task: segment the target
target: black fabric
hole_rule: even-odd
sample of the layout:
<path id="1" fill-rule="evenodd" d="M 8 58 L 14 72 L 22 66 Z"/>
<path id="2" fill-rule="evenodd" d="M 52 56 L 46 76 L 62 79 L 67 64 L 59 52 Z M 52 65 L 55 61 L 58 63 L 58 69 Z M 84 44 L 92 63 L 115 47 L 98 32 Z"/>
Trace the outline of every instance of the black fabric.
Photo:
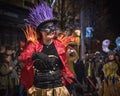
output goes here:
<path id="1" fill-rule="evenodd" d="M 46 89 L 49 88 L 54 88 L 63 86 L 64 85 L 60 82 L 56 82 L 56 79 L 55 81 L 50 83 L 46 83 L 46 84 L 42 82 L 41 84 L 41 82 L 36 84 L 35 87 L 40 88 Z"/>
<path id="2" fill-rule="evenodd" d="M 54 24 L 55 23 L 48 23 L 44 25 L 41 29 L 41 31 L 43 31 L 47 33 L 48 34 L 55 31 L 57 28 Z"/>
<path id="3" fill-rule="evenodd" d="M 55 70 L 59 69 L 58 62 L 58 58 L 53 56 L 54 57 L 49 57 L 43 53 L 41 52 L 39 52 L 34 54 L 37 54 L 38 56 L 33 56 L 36 58 L 37 57 L 38 59 L 35 59 L 34 65 L 33 65 L 35 69 L 40 71 L 43 72 L 45 70 L 49 70 L 47 71 L 51 70 Z"/>
<path id="4" fill-rule="evenodd" d="M 49 64 L 44 62 L 45 61 L 39 59 L 35 61 L 33 65 L 35 70 L 37 70 L 38 72 L 38 70 L 42 72 L 49 69 L 50 70 L 52 70 L 52 65 Z"/>
<path id="5" fill-rule="evenodd" d="M 58 87 L 62 86 L 61 74 L 59 70 L 57 71 L 51 71 L 44 73 L 46 72 L 42 73 L 37 72 L 39 73 L 36 72 L 34 80 L 34 86 L 35 86 L 39 88 L 51 88 Z"/>
<path id="6" fill-rule="evenodd" d="M 33 52 L 32 58 L 33 60 L 40 59 L 47 62 L 48 56 L 42 52 L 35 52 L 34 54 Z M 46 59 L 45 60 L 45 58 L 46 58 Z"/>
<path id="7" fill-rule="evenodd" d="M 58 22 L 59 21 L 55 19 L 51 19 L 49 20 L 48 20 L 44 22 L 40 23 L 36 29 L 37 32 L 40 32 L 41 30 L 41 28 L 44 28 L 42 27 L 49 23 L 54 23 L 55 26 Z"/>
<path id="8" fill-rule="evenodd" d="M 34 53 L 33 56 L 33 60 L 35 60 L 34 65 L 33 65 L 35 69 L 34 85 L 35 86 L 39 88 L 51 88 L 63 86 L 62 83 L 61 77 L 61 73 L 60 69 L 61 71 L 62 67 L 63 66 L 61 61 L 59 57 L 56 49 L 54 45 L 54 43 L 53 43 L 49 45 L 43 45 L 43 48 L 41 52 Z"/>
<path id="9" fill-rule="evenodd" d="M 49 62 L 50 61 L 47 55 L 42 52 L 35 52 L 37 53 L 33 53 L 32 58 L 34 61 L 35 59 L 34 65 L 33 65 L 35 69 L 39 70 L 43 70 L 47 69 L 52 70 L 53 67 L 52 66 Z"/>
<path id="10" fill-rule="evenodd" d="M 63 66 L 58 54 L 56 49 L 54 45 L 54 43 L 50 44 L 48 47 L 48 45 L 44 45 L 43 48 L 42 52 L 48 55 L 53 55 L 57 57 L 59 59 L 51 58 L 50 59 L 52 60 L 50 60 L 52 64 L 54 64 L 56 67 L 58 69 L 55 70 L 60 69 L 62 69 L 62 65 Z M 55 60 L 55 63 L 52 63 L 54 62 Z M 57 64 L 57 66 L 55 65 L 56 64 Z"/>
<path id="11" fill-rule="evenodd" d="M 34 66 L 34 67 L 40 70 L 41 68 L 43 70 L 47 68 L 47 69 L 52 70 L 62 69 L 62 63 L 59 57 L 56 49 L 55 48 L 54 43 L 52 43 L 52 44 L 48 46 L 46 45 L 43 46 L 43 50 L 41 52 L 37 52 L 33 53 L 32 58 L 34 61 L 35 59 Z M 55 57 L 48 57 L 48 55 L 52 55 L 55 56 Z M 57 57 L 58 58 L 54 58 L 56 57 Z"/>

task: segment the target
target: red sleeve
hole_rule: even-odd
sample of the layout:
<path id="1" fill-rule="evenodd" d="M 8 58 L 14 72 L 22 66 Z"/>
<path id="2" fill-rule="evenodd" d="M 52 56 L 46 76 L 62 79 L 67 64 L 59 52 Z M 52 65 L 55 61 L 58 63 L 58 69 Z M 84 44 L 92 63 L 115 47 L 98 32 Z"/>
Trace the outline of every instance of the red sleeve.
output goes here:
<path id="1" fill-rule="evenodd" d="M 35 46 L 31 41 L 26 48 L 21 54 L 19 57 L 19 60 L 23 62 L 24 63 L 26 63 L 26 61 L 31 61 L 32 59 L 32 55 L 34 51 L 35 53 Z"/>
<path id="2" fill-rule="evenodd" d="M 66 51 L 65 47 L 62 43 L 58 41 L 54 41 L 55 45 L 56 48 L 59 56 L 62 62 L 63 66 L 62 72 L 61 73 L 63 77 L 63 79 L 64 85 L 66 81 L 70 83 L 72 83 L 72 80 L 70 78 L 74 78 L 74 74 L 70 71 L 68 65 L 67 64 Z M 71 77 L 69 78 L 68 78 L 66 77 Z"/>
<path id="3" fill-rule="evenodd" d="M 23 84 L 26 89 L 30 88 L 32 85 L 33 84 L 34 72 L 32 65 L 33 65 L 32 56 L 33 52 L 35 52 L 35 46 L 31 41 L 26 48 L 21 54 L 19 57 L 19 60 L 25 64 L 22 68 L 21 73 L 21 79 L 20 77 L 21 81 L 22 85 Z"/>
<path id="4" fill-rule="evenodd" d="M 66 53 L 65 56 L 62 57 L 64 57 L 63 62 L 64 60 L 63 65 L 62 73 L 64 81 L 63 79 L 64 82 L 72 83 L 73 82 L 72 79 L 69 78 L 74 78 L 74 75 L 70 70 L 68 66 L 65 58 L 66 58 Z"/>

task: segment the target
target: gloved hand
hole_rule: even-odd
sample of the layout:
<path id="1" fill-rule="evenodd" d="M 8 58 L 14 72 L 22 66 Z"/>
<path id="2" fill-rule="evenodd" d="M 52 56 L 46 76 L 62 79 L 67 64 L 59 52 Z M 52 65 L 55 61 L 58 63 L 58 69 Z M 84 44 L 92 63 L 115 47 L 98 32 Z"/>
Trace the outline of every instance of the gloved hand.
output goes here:
<path id="1" fill-rule="evenodd" d="M 32 54 L 32 58 L 33 60 L 40 59 L 44 61 L 47 61 L 48 60 L 48 56 L 42 52 L 36 52 Z"/>
<path id="2" fill-rule="evenodd" d="M 36 59 L 33 65 L 35 69 L 40 70 L 44 70 L 48 68 L 46 63 L 42 60 L 38 59 L 37 61 Z"/>
<path id="3" fill-rule="evenodd" d="M 38 70 L 38 68 L 41 69 L 49 69 L 47 68 L 52 69 L 52 65 L 49 63 L 49 59 L 47 55 L 41 52 L 35 52 L 34 54 L 33 52 L 32 59 L 35 60 L 34 65 L 34 67 L 35 65 Z"/>
<path id="4" fill-rule="evenodd" d="M 59 66 L 57 60 L 58 62 L 58 57 L 54 55 L 48 55 L 48 62 L 51 66 L 52 65 L 53 70 L 57 70 L 55 69 L 59 67 L 57 66 Z"/>
<path id="5" fill-rule="evenodd" d="M 48 55 L 48 62 L 54 65 L 55 63 L 56 65 L 57 61 L 58 57 L 54 55 Z"/>

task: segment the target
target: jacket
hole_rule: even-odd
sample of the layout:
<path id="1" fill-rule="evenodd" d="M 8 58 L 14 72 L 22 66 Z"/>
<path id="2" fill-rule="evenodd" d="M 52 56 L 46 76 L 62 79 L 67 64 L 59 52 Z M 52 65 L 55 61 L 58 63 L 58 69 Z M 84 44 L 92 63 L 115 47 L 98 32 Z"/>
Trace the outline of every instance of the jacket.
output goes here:
<path id="1" fill-rule="evenodd" d="M 27 90 L 28 89 L 33 85 L 34 77 L 34 76 L 33 62 L 34 62 L 32 59 L 32 55 L 34 52 L 38 52 L 42 51 L 43 45 L 42 41 L 37 41 L 36 44 L 32 43 L 33 42 L 29 42 L 28 46 L 26 48 L 21 54 L 19 57 L 19 60 L 23 62 L 25 64 L 22 69 L 21 72 L 21 82 L 24 86 Z M 70 70 L 69 71 L 66 59 L 66 51 L 65 47 L 59 40 L 55 39 L 53 39 L 53 42 L 60 58 L 62 62 L 63 66 L 63 69 L 61 71 L 61 75 L 63 76 L 63 80 L 62 78 L 64 84 L 66 84 L 66 82 L 72 83 L 72 80 L 69 78 L 65 78 L 68 77 L 74 78 L 74 76 Z"/>

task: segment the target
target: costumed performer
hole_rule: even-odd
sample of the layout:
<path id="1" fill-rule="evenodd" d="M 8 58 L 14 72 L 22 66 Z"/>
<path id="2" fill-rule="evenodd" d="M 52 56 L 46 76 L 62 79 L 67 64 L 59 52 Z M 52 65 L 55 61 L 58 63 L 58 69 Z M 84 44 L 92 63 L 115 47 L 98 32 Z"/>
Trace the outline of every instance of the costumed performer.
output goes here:
<path id="1" fill-rule="evenodd" d="M 70 95 L 66 87 L 65 86 L 66 82 L 68 82 L 71 84 L 73 83 L 72 79 L 66 77 L 69 77 L 74 78 L 74 76 L 69 69 L 67 65 L 66 58 L 66 52 L 65 47 L 59 40 L 55 39 L 54 38 L 56 27 L 57 20 L 53 17 L 52 10 L 53 12 L 52 8 L 45 2 L 46 1 L 40 0 L 40 3 L 32 9 L 30 10 L 29 17 L 25 20 L 27 25 L 25 34 L 27 39 L 29 42 L 27 46 L 20 55 L 19 57 L 20 61 L 24 62 L 25 65 L 23 67 L 21 71 L 21 81 L 22 83 L 28 91 L 28 96 L 70 96 Z M 37 36 L 36 34 L 37 31 Z"/>
<path id="2" fill-rule="evenodd" d="M 119 96 L 120 94 L 120 90 L 119 92 L 120 85 L 119 76 L 117 74 L 118 66 L 116 62 L 115 55 L 115 53 L 114 52 L 110 50 L 108 53 L 108 60 L 107 61 L 103 66 L 104 80 L 102 82 L 102 90 L 99 91 L 100 95 L 99 93 L 99 96 Z M 103 92 L 100 92 L 101 91 Z"/>

